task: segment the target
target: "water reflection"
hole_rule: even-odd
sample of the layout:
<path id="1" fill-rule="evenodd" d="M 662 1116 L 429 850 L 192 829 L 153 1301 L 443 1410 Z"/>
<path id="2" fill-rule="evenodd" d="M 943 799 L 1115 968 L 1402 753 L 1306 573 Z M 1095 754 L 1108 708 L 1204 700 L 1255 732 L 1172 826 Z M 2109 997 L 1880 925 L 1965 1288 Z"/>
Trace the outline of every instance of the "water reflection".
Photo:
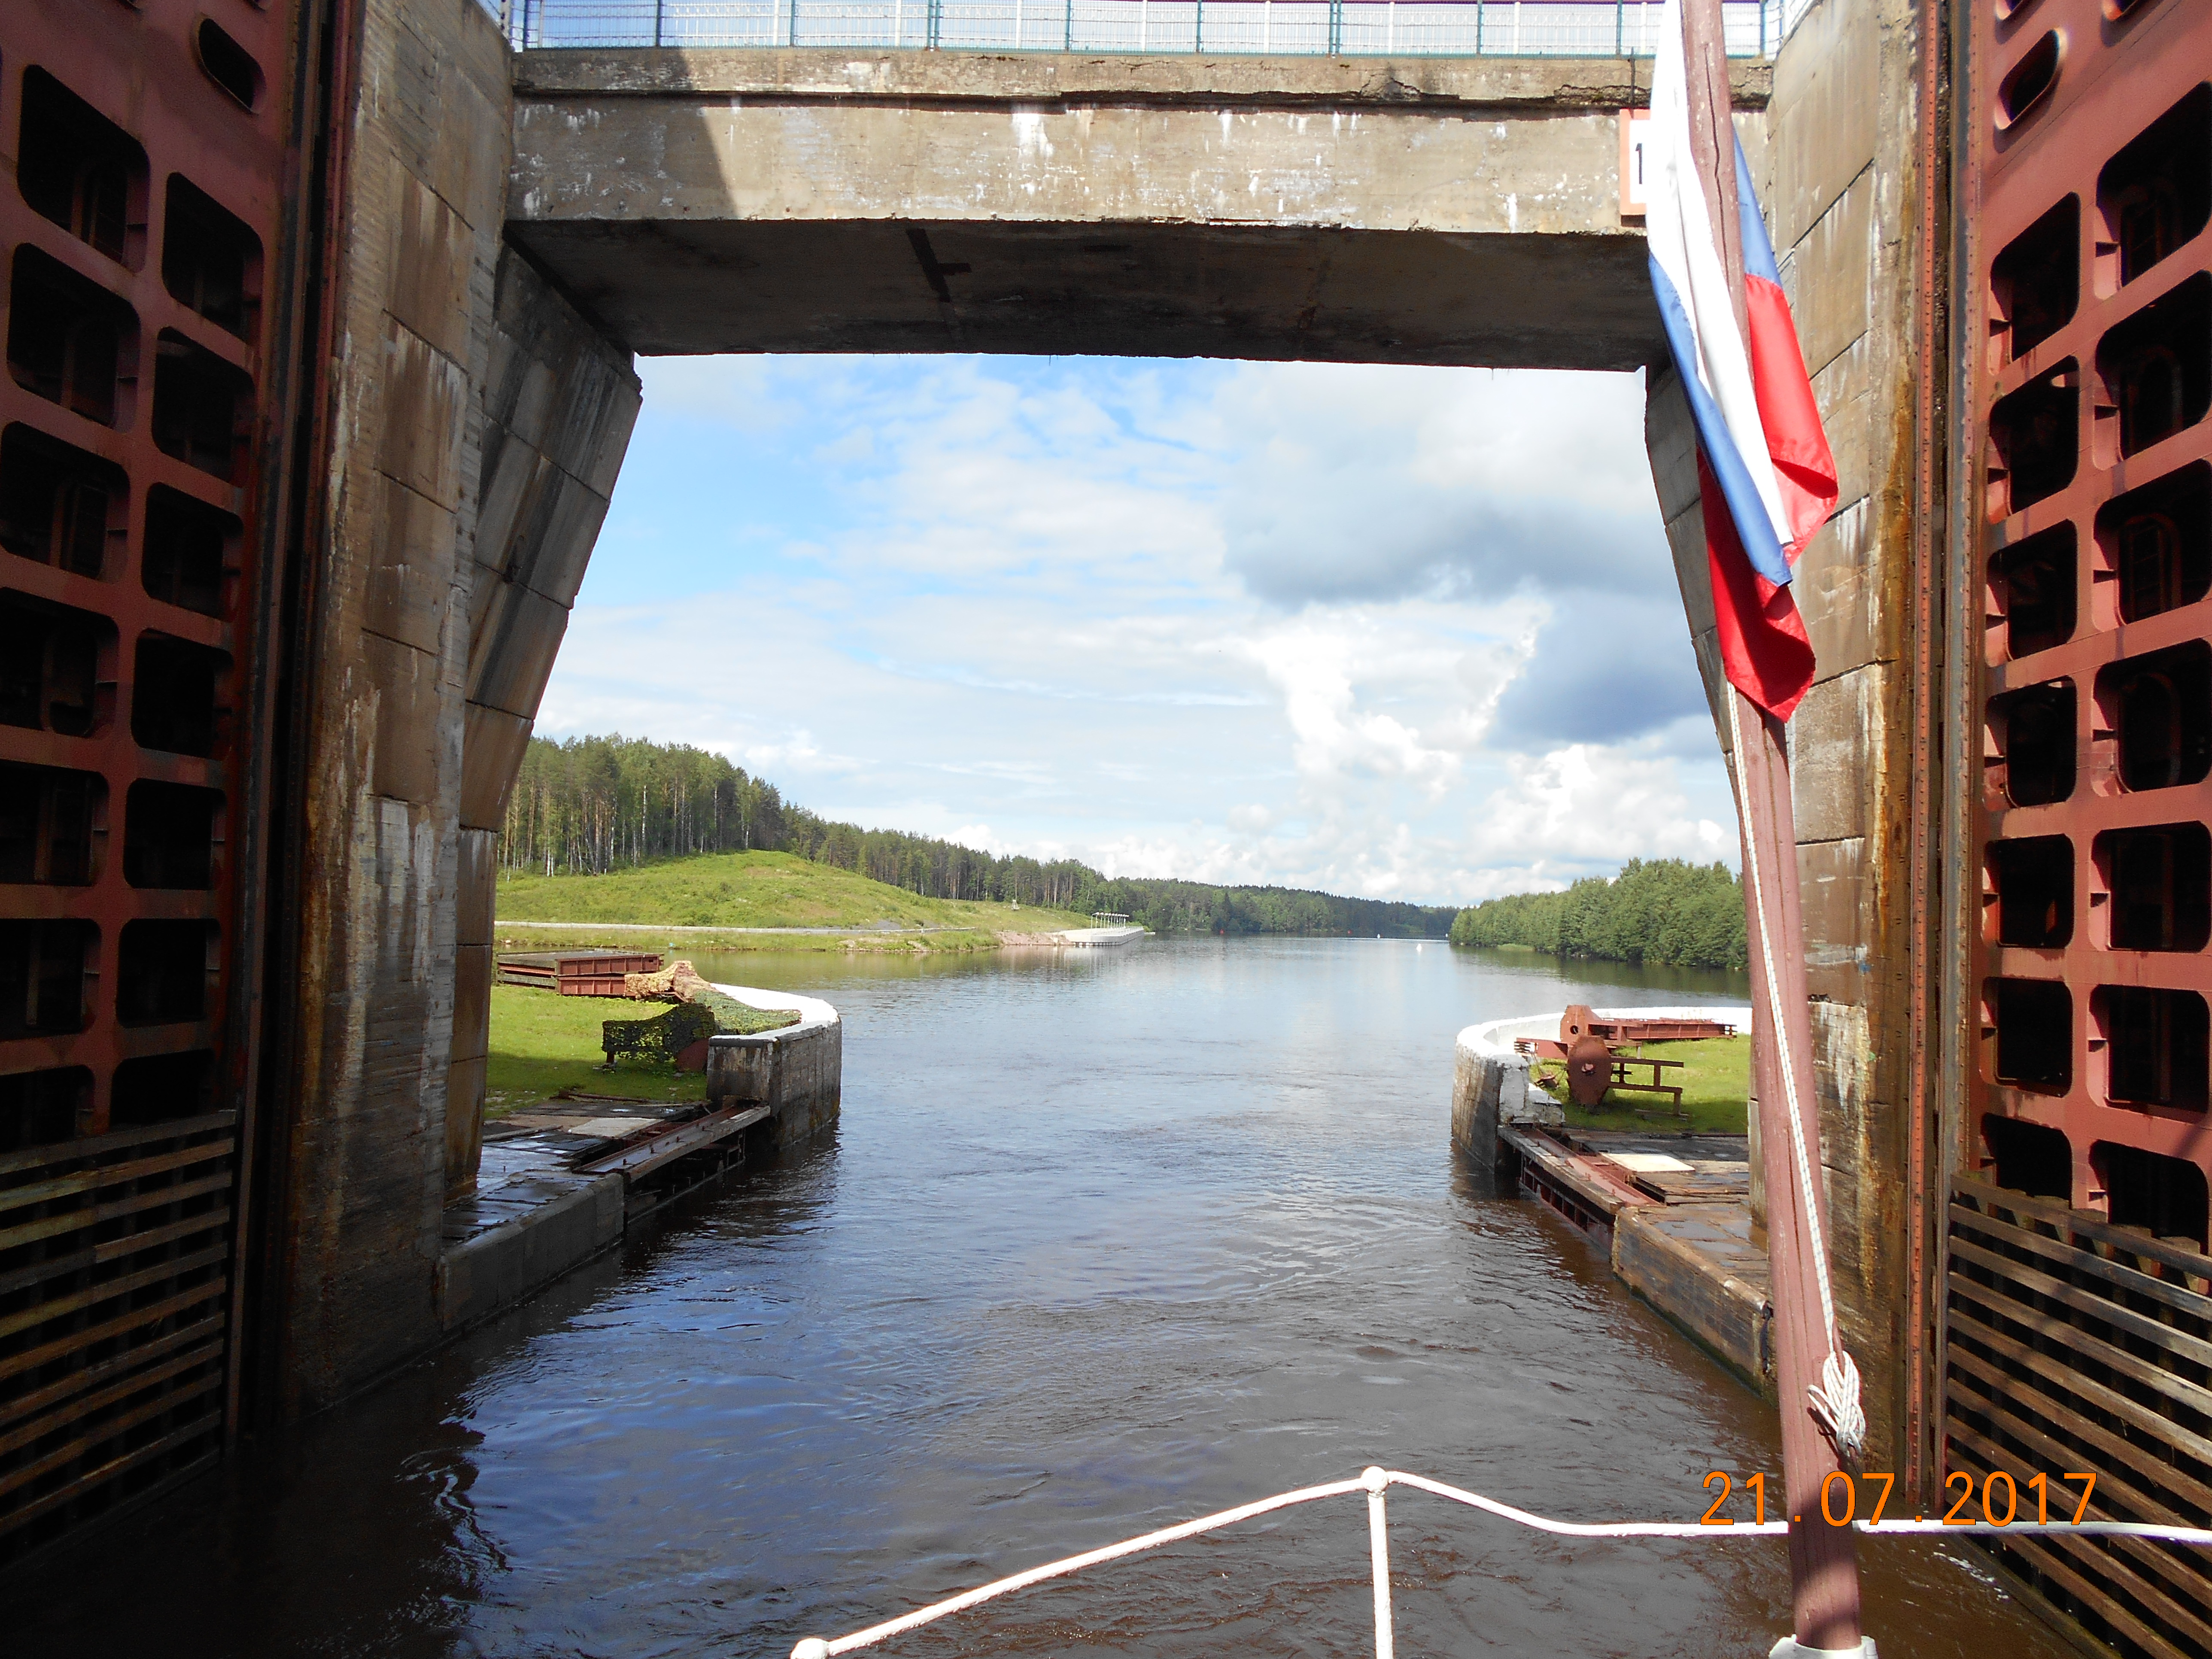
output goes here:
<path id="1" fill-rule="evenodd" d="M 836 1140 L 702 1198 L 521 1312 L 241 1461 L 213 1504 L 195 1494 L 88 1542 L 17 1594 L 33 1650 L 240 1654 L 784 1654 L 801 1634 L 834 1634 L 1027 1563 L 1382 1461 L 1571 1517 L 1695 1516 L 1705 1471 L 1778 1467 L 1770 1412 L 1628 1296 L 1584 1242 L 1540 1207 L 1488 1196 L 1445 1147 L 1451 1035 L 1468 1022 L 1587 1001 L 1741 1000 L 1725 976 L 1562 975 L 1546 960 L 1360 940 L 1176 941 L 1060 957 L 738 957 L 710 974 L 829 996 L 847 1012 L 846 1113 Z M 1786 1568 L 1773 1545 L 1583 1547 L 1528 1535 L 1413 1493 L 1392 1496 L 1404 1650 L 1651 1654 L 1761 1651 L 1785 1626 Z M 1368 1642 L 1364 1510 L 1358 1498 L 1280 1516 L 910 1637 L 889 1651 L 1349 1653 Z M 1870 1569 L 1875 1633 L 1893 1654 L 2043 1650 L 2041 1628 L 1958 1563 L 1900 1548 Z"/>

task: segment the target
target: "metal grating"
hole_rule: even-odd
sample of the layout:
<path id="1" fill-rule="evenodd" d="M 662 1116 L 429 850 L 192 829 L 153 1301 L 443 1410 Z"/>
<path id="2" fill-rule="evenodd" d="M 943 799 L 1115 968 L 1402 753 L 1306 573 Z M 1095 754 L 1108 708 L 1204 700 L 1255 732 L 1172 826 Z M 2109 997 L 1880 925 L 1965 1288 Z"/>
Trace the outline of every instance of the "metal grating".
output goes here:
<path id="1" fill-rule="evenodd" d="M 112 1498 L 205 1462 L 221 1449 L 236 1121 L 227 1112 L 80 1139 L 58 1158 L 50 1148 L 0 1157 L 0 1516 L 15 1531 L 43 1518 L 67 1521 L 72 1506 Z"/>
<path id="2" fill-rule="evenodd" d="M 14 162 L 0 189 L 0 331 L 8 371 L 0 376 L 0 1563 L 18 1559 L 87 1519 L 203 1465 L 222 1450 L 227 1429 L 241 1068 L 236 927 L 264 442 L 262 295 L 278 250 L 288 5 L 198 7 L 187 0 L 48 0 L 0 9 L 0 147 Z"/>
<path id="3" fill-rule="evenodd" d="M 2071 1471 L 2095 1471 L 2092 1518 L 2203 1527 L 2212 1523 L 2212 1262 L 2203 1253 L 2111 1224 L 2099 1215 L 1965 1179 L 1951 1195 L 1945 1427 L 1947 1467 L 1982 1483 L 1992 1470 L 2009 1474 L 2033 1513 L 2028 1480 Z M 1997 1553 L 2051 1600 L 2127 1652 L 2197 1659 L 2212 1654 L 2212 1565 L 2202 1553 L 2130 1540 L 2090 1540 L 2045 1536 L 2004 1541 Z"/>
<path id="4" fill-rule="evenodd" d="M 1977 563 L 1985 596 L 1977 822 L 1983 924 L 1972 951 L 1981 1053 L 1963 1139 L 1970 1168 L 2017 1188 L 2206 1244 L 2212 1030 L 2212 854 L 2204 782 L 2212 756 L 2212 245 L 2201 210 L 2212 189 L 2212 9 L 2179 0 L 2143 0 L 2115 21 L 2100 0 L 2041 0 L 2031 8 L 1975 8 L 1973 94 L 1966 114 L 1979 135 L 1959 204 L 1975 240 L 1965 280 L 1968 457 L 1978 542 L 1960 552 Z"/>

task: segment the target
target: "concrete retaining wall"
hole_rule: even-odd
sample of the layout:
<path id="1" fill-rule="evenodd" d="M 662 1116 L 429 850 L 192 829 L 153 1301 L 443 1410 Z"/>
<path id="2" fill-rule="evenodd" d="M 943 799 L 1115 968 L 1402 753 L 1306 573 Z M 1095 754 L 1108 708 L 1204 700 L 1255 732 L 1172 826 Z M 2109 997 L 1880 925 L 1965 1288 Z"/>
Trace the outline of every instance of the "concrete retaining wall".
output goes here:
<path id="1" fill-rule="evenodd" d="M 594 1176 L 558 1168 L 532 1170 L 523 1188 L 528 1206 L 511 1218 L 451 1245 L 438 1261 L 434 1281 L 440 1330 L 449 1334 L 519 1302 L 619 1241 L 629 1214 L 649 1214 L 660 1200 L 633 1205 L 629 1178 L 618 1171 Z M 841 1093 L 842 1024 L 834 1006 L 818 1000 L 724 984 L 715 988 L 750 1007 L 797 1011 L 799 1024 L 755 1036 L 718 1036 L 710 1042 L 709 1096 L 713 1109 L 757 1103 L 770 1107 L 770 1115 L 743 1136 L 747 1156 L 763 1155 L 805 1140 L 836 1121 Z"/>
<path id="2" fill-rule="evenodd" d="M 297 933 L 290 1073 L 270 1094 L 279 1112 L 270 1157 L 283 1208 L 270 1220 L 267 1324 L 276 1414 L 317 1410 L 439 1338 L 434 1289 L 445 1196 L 460 860 L 459 811 L 468 643 L 466 617 L 483 431 L 472 404 L 491 361 L 493 281 L 501 251 L 510 116 L 510 55 L 496 24 L 470 0 L 368 0 L 361 7 L 333 253 L 335 340 L 325 384 L 332 434 L 325 476 L 322 532 L 299 649 L 304 678 L 291 716 L 301 731 Z"/>
<path id="3" fill-rule="evenodd" d="M 1841 484 L 1836 514 L 1803 552 L 1792 588 L 1817 659 L 1816 681 L 1790 724 L 1794 800 L 1823 1170 L 1839 1318 L 1865 1376 L 1872 1447 L 1905 1467 L 1898 1332 L 1906 1296 L 1905 1149 L 1915 1129 L 1906 1111 L 1911 942 L 1907 927 L 1911 787 L 1915 766 L 1933 763 L 1911 751 L 1912 514 L 1916 480 L 1914 292 L 1923 143 L 1935 112 L 1921 109 L 1914 68 L 1919 17 L 1911 0 L 1817 0 L 1776 56 L 1765 151 L 1751 159 Z M 1697 653 L 1724 751 L 1728 744 L 1689 411 L 1671 368 L 1650 374 L 1646 444 Z M 1753 1209 L 1765 1211 L 1754 1131 Z"/>
<path id="4" fill-rule="evenodd" d="M 1459 1034 L 1455 1045 L 1451 1139 L 1454 1146 L 1486 1171 L 1496 1168 L 1498 1125 L 1508 1121 L 1563 1124 L 1562 1105 L 1528 1079 L 1530 1060 L 1513 1049 L 1516 1036 L 1556 1036 L 1560 1016 L 1557 1014 L 1527 1016 L 1468 1027 Z"/>
<path id="5" fill-rule="evenodd" d="M 461 758 L 453 1042 L 447 1095 L 446 1193 L 448 1202 L 474 1188 L 481 1152 L 499 830 L 538 706 L 641 402 L 629 349 L 607 339 L 512 247 L 505 247 L 496 265 L 488 376 L 480 387 L 482 462 L 470 574 L 466 698 Z"/>
<path id="6" fill-rule="evenodd" d="M 441 1331 L 453 1333 L 515 1304 L 618 1241 L 625 1225 L 625 1184 L 622 1176 L 611 1174 L 578 1180 L 574 1189 L 450 1249 L 439 1259 L 435 1277 L 435 1297 Z"/>
<path id="7" fill-rule="evenodd" d="M 763 1151 L 800 1144 L 833 1125 L 840 1113 L 842 1075 L 842 1023 L 834 1007 L 817 999 L 723 985 L 715 988 L 745 1005 L 764 1010 L 789 1009 L 801 1013 L 799 1024 L 757 1036 L 719 1035 L 708 1041 L 708 1097 L 714 1109 L 756 1103 L 770 1107 L 770 1117 L 752 1133 Z"/>
<path id="8" fill-rule="evenodd" d="M 1622 1281 L 1754 1387 L 1772 1394 L 1771 1305 L 1759 1261 L 1753 1272 L 1731 1272 L 1731 1255 L 1741 1255 L 1746 1246 L 1700 1212 L 1726 1210 L 1727 1206 L 1700 1206 L 1623 1209 L 1614 1218 L 1611 1265 Z"/>

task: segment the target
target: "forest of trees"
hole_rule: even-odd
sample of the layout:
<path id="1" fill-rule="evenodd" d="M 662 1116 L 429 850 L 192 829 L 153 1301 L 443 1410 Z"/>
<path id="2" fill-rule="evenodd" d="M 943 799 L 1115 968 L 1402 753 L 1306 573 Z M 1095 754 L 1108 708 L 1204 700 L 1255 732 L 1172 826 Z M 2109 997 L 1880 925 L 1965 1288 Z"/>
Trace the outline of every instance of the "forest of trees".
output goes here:
<path id="1" fill-rule="evenodd" d="M 995 855 L 939 839 L 830 821 L 784 799 L 778 789 L 718 756 L 693 747 L 612 736 L 531 741 L 509 801 L 500 848 L 503 866 L 548 874 L 592 875 L 658 859 L 703 852 L 782 850 L 931 897 L 1007 901 L 1082 912 L 1117 911 L 1159 933 L 1346 934 L 1443 938 L 1453 924 L 1453 908 L 1360 899 L 1273 887 L 1224 887 L 1173 880 L 1109 878 L 1077 860 Z"/>
<path id="2" fill-rule="evenodd" d="M 1686 966 L 1743 969 L 1747 964 L 1744 903 L 1739 880 L 1724 865 L 1698 866 L 1677 860 L 1631 860 L 1615 878 L 1586 878 L 1561 892 L 1514 895 L 1462 909 L 1449 931 L 1452 943 L 1474 946 L 1522 945 L 1559 956 Z"/>

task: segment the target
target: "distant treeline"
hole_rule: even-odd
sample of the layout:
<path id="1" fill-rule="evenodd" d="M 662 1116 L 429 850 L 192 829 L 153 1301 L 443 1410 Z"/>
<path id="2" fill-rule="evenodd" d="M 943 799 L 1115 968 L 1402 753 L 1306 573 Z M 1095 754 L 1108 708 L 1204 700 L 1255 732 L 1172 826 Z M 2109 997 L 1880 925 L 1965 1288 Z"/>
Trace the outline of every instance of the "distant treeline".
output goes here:
<path id="1" fill-rule="evenodd" d="M 1743 969 L 1747 964 L 1746 922 L 1740 881 L 1724 865 L 1698 866 L 1677 860 L 1646 861 L 1631 860 L 1616 878 L 1586 878 L 1561 892 L 1514 895 L 1461 910 L 1449 931 L 1452 943 L 1476 946 L 1521 945 L 1565 957 L 1688 966 Z"/>
<path id="2" fill-rule="evenodd" d="M 546 874 L 591 875 L 672 855 L 748 850 L 785 851 L 931 897 L 1004 901 L 1077 911 L 1123 913 L 1158 933 L 1346 934 L 1443 938 L 1453 924 L 1453 908 L 1368 900 L 1272 887 L 1223 887 L 1168 879 L 1112 878 L 1077 860 L 995 855 L 942 840 L 828 820 L 784 799 L 777 788 L 714 754 L 692 747 L 611 736 L 530 741 L 508 806 L 501 842 L 503 865 Z"/>

